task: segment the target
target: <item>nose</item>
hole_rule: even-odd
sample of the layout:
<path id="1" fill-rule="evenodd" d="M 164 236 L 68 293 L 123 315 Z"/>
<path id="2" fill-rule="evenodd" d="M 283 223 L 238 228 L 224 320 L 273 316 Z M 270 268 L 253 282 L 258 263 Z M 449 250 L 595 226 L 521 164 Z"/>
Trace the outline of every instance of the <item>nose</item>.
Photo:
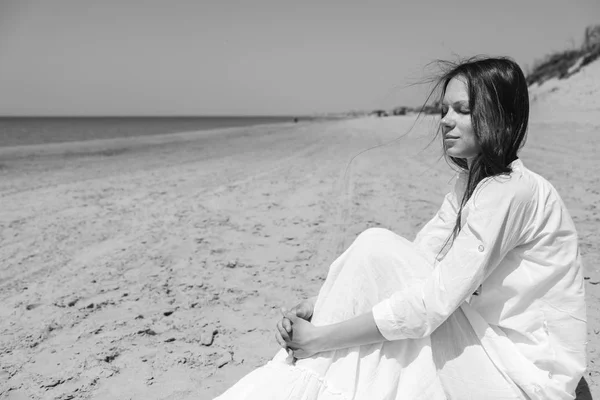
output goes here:
<path id="1" fill-rule="evenodd" d="M 444 117 L 442 118 L 440 123 L 445 130 L 450 130 L 454 128 L 455 124 L 455 122 L 451 115 L 451 111 L 448 111 Z"/>

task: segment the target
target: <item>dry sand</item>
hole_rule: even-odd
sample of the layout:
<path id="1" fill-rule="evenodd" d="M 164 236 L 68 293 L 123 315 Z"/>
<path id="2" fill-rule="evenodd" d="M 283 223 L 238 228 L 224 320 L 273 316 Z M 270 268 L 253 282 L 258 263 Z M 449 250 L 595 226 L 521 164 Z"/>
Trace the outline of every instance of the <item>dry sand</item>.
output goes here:
<path id="1" fill-rule="evenodd" d="M 345 177 L 346 162 L 361 150 L 388 141 L 405 132 L 415 119 L 406 117 L 266 126 L 113 141 L 103 141 L 0 150 L 0 265 L 0 399 L 211 399 L 267 360 L 278 350 L 273 329 L 279 316 L 278 308 L 317 294 L 330 262 L 366 227 L 381 226 L 411 238 L 436 210 L 448 189 L 452 172 L 441 158 L 438 143 L 428 147 L 433 121 L 422 121 L 406 138 L 358 156 Z M 546 121 L 540 117 L 530 125 L 529 141 L 522 154 L 525 165 L 549 179 L 558 188 L 578 227 L 588 280 L 586 284 L 589 314 L 589 372 L 585 374 L 596 397 L 600 396 L 599 376 L 600 288 L 600 173 L 600 118 L 577 121 Z"/>

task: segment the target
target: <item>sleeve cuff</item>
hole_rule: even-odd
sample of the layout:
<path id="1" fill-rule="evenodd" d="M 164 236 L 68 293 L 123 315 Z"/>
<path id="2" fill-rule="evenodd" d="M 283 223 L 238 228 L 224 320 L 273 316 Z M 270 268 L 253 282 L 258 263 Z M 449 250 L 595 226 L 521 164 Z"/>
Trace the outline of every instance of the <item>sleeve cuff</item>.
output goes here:
<path id="1" fill-rule="evenodd" d="M 397 326 L 393 311 L 390 303 L 390 299 L 387 299 L 373 306 L 372 311 L 375 322 L 380 332 L 385 339 L 389 341 L 397 340 L 405 338 L 400 333 L 400 331 Z"/>

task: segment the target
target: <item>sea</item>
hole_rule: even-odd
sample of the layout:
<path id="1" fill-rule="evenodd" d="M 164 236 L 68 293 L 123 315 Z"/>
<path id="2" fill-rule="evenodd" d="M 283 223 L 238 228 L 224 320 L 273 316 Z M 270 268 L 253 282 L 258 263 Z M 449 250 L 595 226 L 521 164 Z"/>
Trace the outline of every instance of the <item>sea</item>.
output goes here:
<path id="1" fill-rule="evenodd" d="M 312 117 L 274 116 L 205 116 L 201 117 L 0 117 L 0 147 L 4 147 L 66 142 L 154 135 L 235 127 L 254 126 L 252 125 L 309 121 Z"/>

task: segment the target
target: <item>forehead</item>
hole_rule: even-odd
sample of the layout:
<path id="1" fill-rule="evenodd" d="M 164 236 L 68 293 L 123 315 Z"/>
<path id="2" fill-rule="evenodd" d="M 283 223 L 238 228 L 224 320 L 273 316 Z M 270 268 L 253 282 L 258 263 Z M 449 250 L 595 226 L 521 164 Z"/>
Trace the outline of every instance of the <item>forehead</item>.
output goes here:
<path id="1" fill-rule="evenodd" d="M 450 80 L 446 88 L 444 96 L 444 103 L 452 103 L 460 101 L 467 101 L 468 103 L 469 98 L 468 91 L 468 87 L 465 79 L 461 77 L 455 77 Z"/>

